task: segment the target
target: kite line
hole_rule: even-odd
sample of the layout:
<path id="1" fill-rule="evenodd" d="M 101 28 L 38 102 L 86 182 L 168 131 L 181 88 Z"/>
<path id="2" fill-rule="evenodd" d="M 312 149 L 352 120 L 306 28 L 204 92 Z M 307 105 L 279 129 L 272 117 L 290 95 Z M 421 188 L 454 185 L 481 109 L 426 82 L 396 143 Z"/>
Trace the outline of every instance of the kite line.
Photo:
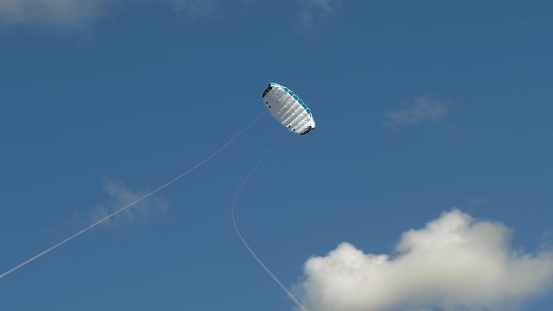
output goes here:
<path id="1" fill-rule="evenodd" d="M 257 163 L 250 171 L 244 179 L 238 189 L 235 195 L 232 205 L 232 219 L 235 231 L 243 244 L 249 252 L 253 257 L 259 264 L 268 274 L 281 288 L 293 301 L 302 311 L 308 311 L 301 303 L 298 298 L 295 297 L 270 270 L 256 254 L 246 241 L 239 229 L 236 221 L 235 214 L 236 208 L 235 208 L 237 199 L 243 187 L 246 183 L 249 178 L 258 167 L 269 154 L 286 138 L 289 133 L 289 131 L 273 145 L 260 159 Z"/>
<path id="2" fill-rule="evenodd" d="M 84 233 L 101 224 L 116 215 L 126 210 L 134 205 L 158 192 L 172 184 L 204 164 L 221 152 L 244 132 L 248 129 L 267 113 L 267 111 L 265 111 L 252 122 L 240 131 L 215 152 L 191 168 L 152 191 L 144 195 L 132 202 L 124 206 L 105 217 L 99 220 L 85 228 L 79 231 L 58 243 L 32 257 L 16 266 L 0 274 L 0 279 L 10 274 L 59 247 Z"/>

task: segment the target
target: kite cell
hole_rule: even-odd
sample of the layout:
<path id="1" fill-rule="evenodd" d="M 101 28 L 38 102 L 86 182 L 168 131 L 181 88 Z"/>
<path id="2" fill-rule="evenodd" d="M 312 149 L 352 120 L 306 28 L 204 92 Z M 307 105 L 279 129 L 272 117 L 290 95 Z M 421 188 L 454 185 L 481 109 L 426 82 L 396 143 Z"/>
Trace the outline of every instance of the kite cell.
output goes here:
<path id="1" fill-rule="evenodd" d="M 310 109 L 295 93 L 286 87 L 283 86 L 276 83 L 270 83 L 269 85 L 263 94 L 263 100 L 267 108 L 275 119 L 290 131 L 296 134 L 304 135 L 315 129 L 315 122 Z"/>

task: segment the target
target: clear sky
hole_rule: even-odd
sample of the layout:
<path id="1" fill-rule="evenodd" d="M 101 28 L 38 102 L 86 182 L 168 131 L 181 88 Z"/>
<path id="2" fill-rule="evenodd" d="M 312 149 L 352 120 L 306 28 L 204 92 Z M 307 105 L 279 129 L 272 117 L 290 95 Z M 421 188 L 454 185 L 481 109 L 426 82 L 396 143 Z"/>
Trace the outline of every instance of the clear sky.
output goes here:
<path id="1" fill-rule="evenodd" d="M 251 176 L 237 200 L 237 221 L 248 242 L 274 273 L 313 311 L 442 310 L 485 309 L 550 311 L 553 304 L 553 165 L 553 92 L 553 1 L 502 1 L 206 0 L 62 0 L 0 0 L 0 274 L 71 235 L 134 198 L 159 187 L 212 154 L 265 110 L 260 96 L 270 81 L 292 88 L 312 109 L 318 128 L 305 136 L 289 135 Z M 237 189 L 255 163 L 286 131 L 268 113 L 216 157 L 149 199 L 0 280 L 0 310 L 132 310 L 136 311 L 295 310 L 295 305 L 250 256 L 237 237 L 232 226 L 231 207 Z"/>

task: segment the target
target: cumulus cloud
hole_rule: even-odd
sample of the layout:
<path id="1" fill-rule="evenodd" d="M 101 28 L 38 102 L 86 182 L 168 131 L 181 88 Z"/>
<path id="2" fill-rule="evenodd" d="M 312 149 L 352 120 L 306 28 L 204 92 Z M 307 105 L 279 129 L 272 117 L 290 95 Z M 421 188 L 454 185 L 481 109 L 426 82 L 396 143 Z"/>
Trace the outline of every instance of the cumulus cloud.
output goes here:
<path id="1" fill-rule="evenodd" d="M 110 8 L 120 5 L 132 4 L 137 5 L 150 3 L 169 6 L 179 13 L 184 13 L 188 17 L 204 17 L 215 11 L 219 10 L 225 2 L 221 0 L 0 0 L 0 26 L 39 26 L 61 30 L 80 30 L 87 27 L 102 16 L 108 13 Z M 309 26 L 316 21 L 321 21 L 338 10 L 343 0 L 297 0 L 301 17 L 300 19 L 304 26 Z M 258 0 L 242 0 L 233 5 L 251 6 Z"/>
<path id="2" fill-rule="evenodd" d="M 309 310 L 327 311 L 431 310 L 462 311 L 493 310 L 511 310 L 533 297 L 551 291 L 553 283 L 553 252 L 550 248 L 533 253 L 526 253 L 512 248 L 510 244 L 511 231 L 502 224 L 474 219 L 469 215 L 458 210 L 453 210 L 442 214 L 439 218 L 428 223 L 423 229 L 405 231 L 396 247 L 396 255 L 365 253 L 348 243 L 342 243 L 326 256 L 309 258 L 304 266 L 305 280 L 298 286 L 302 290 L 304 303 Z"/>
<path id="3" fill-rule="evenodd" d="M 85 27 L 101 15 L 105 11 L 107 7 L 122 3 L 133 3 L 137 4 L 150 2 L 159 3 L 173 6 L 176 10 L 189 12 L 192 14 L 198 14 L 214 9 L 218 4 L 220 0 L 161 0 L 157 1 L 153 0 L 0 0 L 0 24 L 15 25 L 41 25 L 61 29 L 77 29 Z"/>
<path id="4" fill-rule="evenodd" d="M 127 205 L 134 202 L 147 193 L 136 192 L 130 191 L 124 184 L 113 182 L 106 182 L 103 189 L 109 194 L 110 198 L 107 204 L 97 206 L 93 211 L 90 217 L 90 223 L 94 223 Z M 160 198 L 148 197 L 120 213 L 112 217 L 105 222 L 106 225 L 116 228 L 120 227 L 124 223 L 130 223 L 136 221 L 147 221 L 157 213 L 166 211 L 168 207 L 168 203 Z"/>
<path id="5" fill-rule="evenodd" d="M 384 124 L 388 129 L 397 129 L 397 128 L 409 125 L 415 125 L 425 121 L 434 120 L 439 120 L 444 118 L 446 114 L 446 105 L 442 102 L 426 97 L 419 97 L 409 104 L 403 109 L 386 112 L 386 120 Z"/>

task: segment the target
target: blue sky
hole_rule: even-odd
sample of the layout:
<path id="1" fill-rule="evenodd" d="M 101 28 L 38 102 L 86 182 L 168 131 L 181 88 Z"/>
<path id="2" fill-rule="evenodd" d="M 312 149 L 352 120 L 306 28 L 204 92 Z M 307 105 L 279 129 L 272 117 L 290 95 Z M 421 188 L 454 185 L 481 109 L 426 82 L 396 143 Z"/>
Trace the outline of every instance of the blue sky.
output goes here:
<path id="1" fill-rule="evenodd" d="M 294 290 L 311 311 L 388 310 L 451 310 L 471 304 L 477 310 L 514 308 L 549 311 L 553 301 L 553 225 L 551 87 L 553 80 L 553 3 L 549 1 L 353 1 L 349 0 L 221 1 L 168 0 L 164 1 L 101 0 L 87 1 L 7 0 L 0 3 L 0 246 L 0 274 L 71 235 L 134 198 L 155 189 L 203 160 L 265 111 L 260 95 L 270 81 L 290 87 L 312 108 L 318 130 L 303 136 L 289 135 L 252 175 L 237 199 L 237 220 L 247 241 L 284 284 Z M 230 212 L 235 193 L 252 166 L 287 131 L 267 114 L 216 157 L 149 199 L 0 280 L 0 310 L 294 310 L 294 304 L 249 255 L 234 232 Z"/>

